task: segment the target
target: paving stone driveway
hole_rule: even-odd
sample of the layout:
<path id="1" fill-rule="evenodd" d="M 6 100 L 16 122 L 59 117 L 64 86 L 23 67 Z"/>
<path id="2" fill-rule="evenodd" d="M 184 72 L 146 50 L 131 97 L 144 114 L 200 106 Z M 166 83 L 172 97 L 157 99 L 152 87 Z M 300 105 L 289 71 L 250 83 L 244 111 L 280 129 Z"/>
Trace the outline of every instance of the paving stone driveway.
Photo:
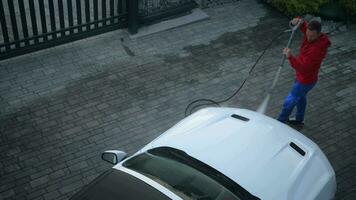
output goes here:
<path id="1" fill-rule="evenodd" d="M 130 153 L 134 152 L 184 117 L 185 106 L 192 100 L 203 97 L 218 99 L 227 97 L 239 86 L 258 56 L 273 37 L 286 28 L 289 20 L 254 1 L 243 0 L 238 2 L 204 9 L 211 19 L 138 39 L 130 40 L 124 31 L 117 31 L 0 62 L 0 199 L 67 199 L 82 187 L 111 166 L 100 160 L 100 152 L 109 149 L 121 149 Z M 356 122 L 356 27 L 351 27 L 348 31 L 332 35 L 331 39 L 333 44 L 322 67 L 318 84 L 310 94 L 305 126 L 301 131 L 319 145 L 328 157 L 336 172 L 338 187 L 336 199 L 356 200 L 356 173 Z M 288 34 L 284 34 L 266 54 L 239 95 L 225 105 L 253 109 L 257 108 L 270 85 L 280 61 L 282 48 L 287 42 Z M 293 82 L 293 71 L 287 65 L 283 70 L 266 115 L 273 117 L 277 116 L 284 98 Z M 299 41 L 295 41 L 293 51 L 297 51 Z"/>

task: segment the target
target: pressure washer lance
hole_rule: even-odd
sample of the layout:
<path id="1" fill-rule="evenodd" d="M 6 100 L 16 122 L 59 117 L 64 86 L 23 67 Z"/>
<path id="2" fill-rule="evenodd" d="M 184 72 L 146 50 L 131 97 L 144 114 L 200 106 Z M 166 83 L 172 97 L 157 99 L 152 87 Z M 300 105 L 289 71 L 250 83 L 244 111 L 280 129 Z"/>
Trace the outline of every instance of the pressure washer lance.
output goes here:
<path id="1" fill-rule="evenodd" d="M 222 103 L 226 103 L 227 102 L 237 95 L 243 87 L 244 85 L 247 81 L 255 68 L 268 49 L 271 47 L 275 40 L 276 40 L 285 33 L 288 32 L 292 32 L 287 47 L 289 47 L 294 36 L 294 32 L 298 29 L 301 23 L 303 23 L 302 20 L 296 26 L 292 26 L 291 22 L 290 25 L 290 29 L 283 31 L 275 36 L 265 48 L 256 60 L 252 67 L 250 69 L 247 76 L 245 78 L 242 83 L 233 94 L 226 98 L 221 100 L 214 100 L 206 98 L 198 99 L 191 102 L 187 105 L 184 114 L 185 118 L 186 117 L 192 113 L 196 108 L 204 106 L 210 106 L 212 105 L 220 107 Z M 258 109 L 260 113 L 264 113 L 267 107 L 268 102 L 273 89 L 275 86 L 281 70 L 282 65 L 283 67 L 285 57 L 283 55 L 283 58 L 281 66 L 279 70 L 278 71 L 270 91 Z"/>
<path id="2" fill-rule="evenodd" d="M 257 110 L 258 113 L 265 114 L 269 101 L 271 95 L 275 87 L 281 72 L 282 68 L 283 68 L 286 57 L 287 56 L 283 55 L 282 60 L 277 72 L 273 81 L 272 85 L 263 101 L 260 105 Z M 293 27 L 291 22 L 290 24 L 292 32 L 289 39 L 287 46 L 287 48 L 291 48 L 290 47 L 294 38 L 295 33 L 299 28 L 302 23 L 303 25 L 304 20 L 302 19 L 300 19 L 299 23 Z"/>

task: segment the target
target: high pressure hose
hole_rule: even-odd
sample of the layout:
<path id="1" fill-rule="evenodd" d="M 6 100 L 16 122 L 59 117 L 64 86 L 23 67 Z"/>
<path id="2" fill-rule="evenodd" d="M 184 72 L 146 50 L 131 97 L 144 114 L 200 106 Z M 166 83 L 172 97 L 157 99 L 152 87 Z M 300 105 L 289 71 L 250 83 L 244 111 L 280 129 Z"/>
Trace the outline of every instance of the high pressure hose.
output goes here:
<path id="1" fill-rule="evenodd" d="M 250 69 L 247 76 L 242 83 L 232 95 L 222 100 L 218 101 L 217 101 L 210 99 L 199 99 L 195 100 L 188 104 L 185 110 L 185 117 L 191 114 L 196 108 L 204 106 L 214 105 L 220 107 L 220 104 L 226 102 L 230 100 L 235 96 L 237 95 L 244 85 L 250 76 L 260 60 L 271 46 L 275 40 L 276 40 L 284 33 L 292 31 L 292 33 L 288 43 L 287 47 L 289 47 L 294 36 L 295 30 L 297 30 L 300 24 L 299 22 L 299 24 L 291 29 L 286 30 L 281 32 L 280 34 L 276 35 L 266 47 L 257 59 L 254 64 Z M 265 102 L 266 106 L 267 106 L 270 93 L 271 93 L 277 81 L 280 71 L 280 69 L 283 65 L 285 58 L 285 56 L 283 56 L 282 64 L 278 70 L 278 76 L 276 75 L 275 81 L 274 81 L 270 91 L 269 92 L 267 96 L 267 100 L 264 100 L 263 103 Z M 196 104 L 200 102 L 203 102 L 200 104 Z"/>
<path id="2" fill-rule="evenodd" d="M 266 47 L 256 61 L 249 71 L 247 76 L 242 83 L 238 88 L 232 95 L 225 99 L 218 101 L 217 101 L 210 99 L 199 99 L 195 100 L 188 104 L 185 110 L 185 117 L 188 116 L 188 110 L 189 112 L 189 116 L 196 108 L 204 106 L 213 105 L 220 107 L 220 104 L 228 101 L 238 94 L 246 82 L 256 66 L 265 53 L 271 46 L 275 40 L 279 38 L 283 33 L 290 32 L 291 30 L 291 34 L 286 48 L 290 48 L 291 45 L 295 35 L 295 33 L 304 22 L 304 18 L 300 18 L 299 22 L 295 25 L 293 25 L 290 21 L 289 25 L 291 29 L 286 30 L 282 32 L 272 39 L 271 41 Z M 278 69 L 272 84 L 266 96 L 260 105 L 257 110 L 258 113 L 264 114 L 266 111 L 269 101 L 271 95 L 277 83 L 282 69 L 285 61 L 286 57 L 287 56 L 283 55 L 281 63 Z M 336 28 L 328 33 L 329 35 L 340 27 L 336 27 Z M 202 102 L 201 104 L 197 104 L 197 103 Z M 196 104 L 198 105 L 193 105 Z"/>

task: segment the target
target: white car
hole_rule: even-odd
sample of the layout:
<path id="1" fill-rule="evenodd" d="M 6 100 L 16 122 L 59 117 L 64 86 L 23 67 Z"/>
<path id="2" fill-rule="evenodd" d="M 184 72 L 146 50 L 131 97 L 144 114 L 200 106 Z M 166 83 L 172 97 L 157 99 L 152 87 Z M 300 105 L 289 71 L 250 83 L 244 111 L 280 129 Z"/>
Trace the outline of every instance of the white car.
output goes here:
<path id="1" fill-rule="evenodd" d="M 119 151 L 107 151 L 102 154 L 102 158 L 116 165 L 110 170 L 100 176 L 74 196 L 71 199 L 103 199 L 107 200 L 118 199 L 158 200 L 162 199 L 237 200 L 261 199 L 266 200 L 326 200 L 333 199 L 336 191 L 336 183 L 334 171 L 326 157 L 316 144 L 300 133 L 286 125 L 264 115 L 249 110 L 232 108 L 205 108 L 184 119 L 133 155 L 126 158 L 126 153 Z"/>

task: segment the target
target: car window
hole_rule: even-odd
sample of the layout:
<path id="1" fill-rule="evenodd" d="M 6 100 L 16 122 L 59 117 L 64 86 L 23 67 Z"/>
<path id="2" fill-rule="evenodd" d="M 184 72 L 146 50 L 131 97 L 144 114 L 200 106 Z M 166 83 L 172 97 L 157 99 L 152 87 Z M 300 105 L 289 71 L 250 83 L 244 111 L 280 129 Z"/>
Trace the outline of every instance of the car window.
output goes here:
<path id="1" fill-rule="evenodd" d="M 165 195 L 155 188 L 139 179 L 125 172 L 115 169 L 110 169 L 99 176 L 83 188 L 69 200 L 137 200 L 135 199 L 142 200 L 140 199 L 149 200 L 169 200 L 170 198 Z"/>
<path id="2" fill-rule="evenodd" d="M 249 193 L 222 174 L 201 162 L 189 156 L 182 151 L 167 147 L 160 147 L 138 155 L 130 159 L 123 163 L 123 166 L 147 176 L 173 192 L 184 199 L 203 200 L 225 200 L 256 199 L 254 198 L 250 198 Z"/>

